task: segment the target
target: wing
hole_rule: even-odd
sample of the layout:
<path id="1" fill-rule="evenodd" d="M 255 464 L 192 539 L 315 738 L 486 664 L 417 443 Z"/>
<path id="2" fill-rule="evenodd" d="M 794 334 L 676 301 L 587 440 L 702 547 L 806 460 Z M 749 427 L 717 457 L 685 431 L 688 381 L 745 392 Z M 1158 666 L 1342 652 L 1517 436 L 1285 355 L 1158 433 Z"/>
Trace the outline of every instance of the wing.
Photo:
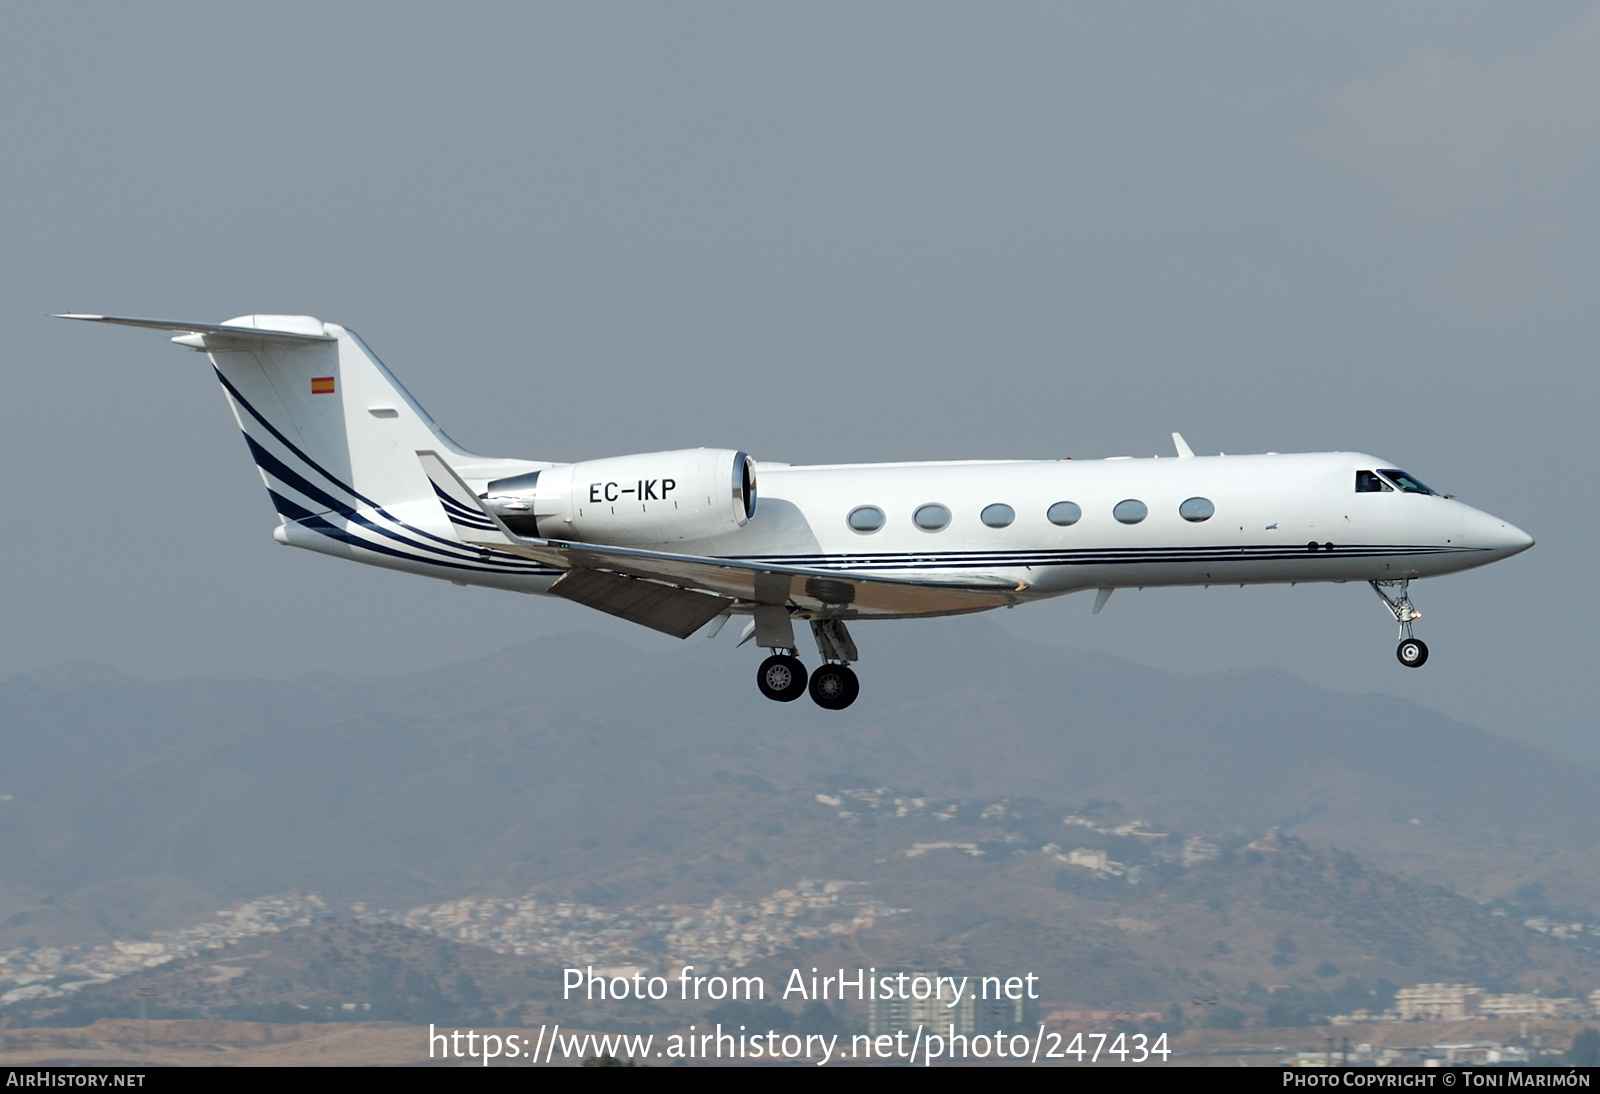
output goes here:
<path id="1" fill-rule="evenodd" d="M 418 451 L 418 457 L 459 539 L 474 546 L 511 552 L 569 571 L 549 591 L 628 618 L 634 618 L 605 605 L 638 584 L 659 586 L 661 594 L 633 589 L 633 595 L 677 604 L 685 626 L 697 603 L 703 617 L 686 634 L 735 604 L 784 606 L 810 613 L 846 616 L 897 616 L 951 614 L 983 610 L 1017 603 L 1026 586 L 1001 575 L 964 574 L 955 579 L 938 573 L 889 577 L 782 565 L 517 536 L 485 506 L 444 460 L 431 451 Z M 704 603 L 672 598 L 673 592 L 699 597 Z"/>

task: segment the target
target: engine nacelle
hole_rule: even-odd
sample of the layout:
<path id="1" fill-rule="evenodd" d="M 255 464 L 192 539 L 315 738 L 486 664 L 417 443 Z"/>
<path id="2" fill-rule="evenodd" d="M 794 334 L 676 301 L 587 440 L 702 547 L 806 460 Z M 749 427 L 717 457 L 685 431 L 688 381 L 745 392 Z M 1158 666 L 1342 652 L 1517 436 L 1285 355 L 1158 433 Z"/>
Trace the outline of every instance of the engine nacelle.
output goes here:
<path id="1" fill-rule="evenodd" d="M 645 546 L 708 538 L 738 530 L 754 515 L 757 497 L 754 461 L 744 452 L 703 448 L 596 459 L 489 482 L 482 498 L 517 534 L 616 545 Z"/>

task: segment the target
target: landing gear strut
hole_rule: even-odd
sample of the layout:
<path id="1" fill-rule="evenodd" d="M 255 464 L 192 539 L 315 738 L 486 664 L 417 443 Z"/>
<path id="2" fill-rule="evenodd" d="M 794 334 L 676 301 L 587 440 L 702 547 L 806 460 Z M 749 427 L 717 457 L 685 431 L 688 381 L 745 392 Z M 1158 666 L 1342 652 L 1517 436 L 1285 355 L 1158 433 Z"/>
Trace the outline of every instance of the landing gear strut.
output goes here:
<path id="1" fill-rule="evenodd" d="M 780 702 L 792 702 L 806 692 L 807 671 L 796 655 L 794 632 L 789 614 L 784 607 L 761 605 L 754 608 L 752 621 L 741 644 L 753 636 L 759 645 L 771 651 L 771 655 L 762 662 L 757 671 L 757 687 L 766 698 Z"/>
<path id="2" fill-rule="evenodd" d="M 1373 581 L 1369 583 L 1399 625 L 1400 641 L 1395 655 L 1401 664 L 1409 668 L 1419 668 L 1426 663 L 1429 653 L 1428 648 L 1424 642 L 1414 637 L 1412 623 L 1422 616 L 1409 599 L 1409 578 L 1395 581 Z"/>
<path id="3" fill-rule="evenodd" d="M 819 652 L 825 662 L 811 676 L 809 689 L 813 701 L 825 709 L 842 710 L 851 705 L 859 695 L 860 688 L 858 677 L 848 665 L 859 657 L 857 649 L 842 620 L 835 618 L 811 620 L 811 627 Z"/>

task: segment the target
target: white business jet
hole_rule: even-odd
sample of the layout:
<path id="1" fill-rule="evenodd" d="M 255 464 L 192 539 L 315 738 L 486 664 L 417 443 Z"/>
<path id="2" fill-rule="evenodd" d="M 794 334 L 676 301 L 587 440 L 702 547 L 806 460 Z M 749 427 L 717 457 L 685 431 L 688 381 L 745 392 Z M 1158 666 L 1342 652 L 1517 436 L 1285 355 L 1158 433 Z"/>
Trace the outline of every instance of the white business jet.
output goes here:
<path id="1" fill-rule="evenodd" d="M 1429 651 L 1414 635 L 1410 580 L 1474 568 L 1525 551 L 1534 540 L 1507 522 L 1435 492 L 1385 459 L 1354 453 L 1197 457 L 1175 432 L 1176 459 L 922 462 L 804 466 L 758 462 L 742 451 L 701 448 L 562 463 L 476 456 L 450 439 L 352 330 L 305 316 L 251 315 L 213 324 L 67 314 L 72 319 L 180 332 L 171 341 L 208 354 L 278 514 L 278 542 L 352 560 L 464 584 L 559 596 L 683 639 L 708 625 L 713 636 L 732 615 L 750 617 L 743 636 L 769 651 L 756 676 L 763 695 L 787 703 L 806 693 L 828 710 L 849 707 L 859 692 L 849 620 L 947 615 L 988 610 L 1093 589 L 1097 613 L 1117 587 L 1362 581 L 1370 584 L 1400 628 L 1400 664 L 1420 668 Z M 794 620 L 808 621 L 822 664 L 809 674 L 799 658 Z"/>

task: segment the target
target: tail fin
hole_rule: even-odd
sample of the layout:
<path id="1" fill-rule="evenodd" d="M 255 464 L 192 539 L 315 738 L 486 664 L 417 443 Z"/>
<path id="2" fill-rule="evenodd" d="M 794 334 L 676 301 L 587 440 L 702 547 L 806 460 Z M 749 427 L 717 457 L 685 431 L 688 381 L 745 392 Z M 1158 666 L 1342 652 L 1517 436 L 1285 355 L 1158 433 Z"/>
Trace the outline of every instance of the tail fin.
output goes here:
<path id="1" fill-rule="evenodd" d="M 306 316 L 251 315 L 214 325 L 72 314 L 63 317 L 185 332 L 172 341 L 208 353 L 278 513 L 286 522 L 326 513 L 348 515 L 360 507 L 390 508 L 433 496 L 433 488 L 414 454 L 419 450 L 438 450 L 445 458 L 476 459 L 452 442 L 353 331 Z"/>

